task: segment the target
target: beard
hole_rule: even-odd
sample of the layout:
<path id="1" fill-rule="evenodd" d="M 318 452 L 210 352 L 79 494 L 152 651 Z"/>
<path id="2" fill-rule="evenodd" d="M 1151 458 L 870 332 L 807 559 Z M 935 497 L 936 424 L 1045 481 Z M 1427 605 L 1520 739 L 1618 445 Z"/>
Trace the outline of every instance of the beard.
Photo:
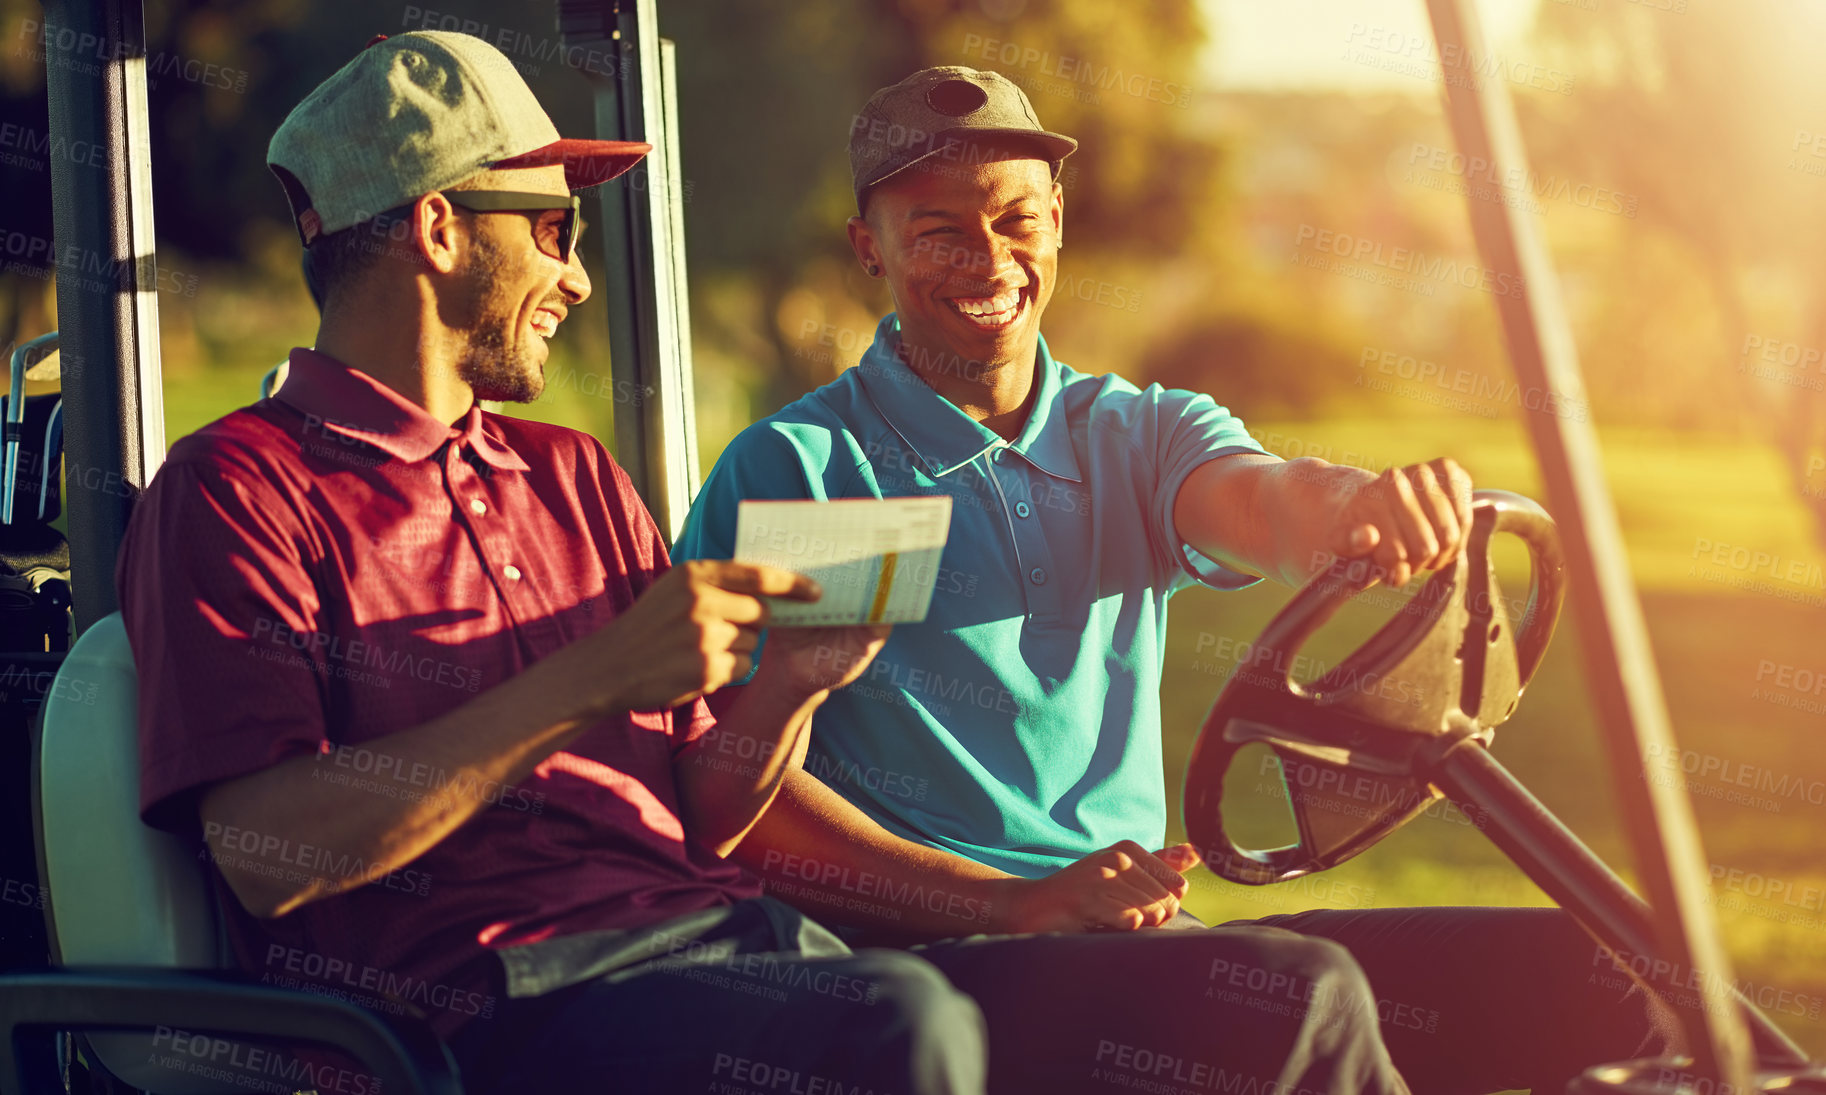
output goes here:
<path id="1" fill-rule="evenodd" d="M 542 362 L 535 357 L 530 341 L 518 340 L 520 325 L 517 314 L 503 309 L 494 287 L 512 279 L 504 276 L 511 266 L 503 250 L 479 233 L 474 239 L 475 252 L 471 268 L 472 300 L 466 345 L 454 364 L 457 376 L 471 387 L 477 400 L 523 403 L 533 402 L 542 394 L 545 384 Z M 564 297 L 555 289 L 546 303 L 561 303 Z"/>

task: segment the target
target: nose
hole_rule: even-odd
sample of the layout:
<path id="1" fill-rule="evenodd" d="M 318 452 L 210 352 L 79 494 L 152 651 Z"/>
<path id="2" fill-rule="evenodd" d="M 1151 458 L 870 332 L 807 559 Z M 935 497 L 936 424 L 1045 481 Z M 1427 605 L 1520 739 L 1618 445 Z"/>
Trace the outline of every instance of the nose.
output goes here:
<path id="1" fill-rule="evenodd" d="M 587 300 L 591 292 L 591 282 L 583 266 L 581 254 L 573 249 L 573 253 L 566 264 L 559 280 L 558 287 L 565 295 L 569 304 L 575 305 Z"/>
<path id="2" fill-rule="evenodd" d="M 975 262 L 971 272 L 980 273 L 993 280 L 1005 270 L 1015 265 L 1012 242 L 1000 232 L 991 230 L 983 233 L 974 243 L 976 249 Z"/>
<path id="3" fill-rule="evenodd" d="M 1012 275 L 1019 267 L 1011 242 L 998 232 L 989 231 L 978 235 L 967 243 L 966 262 L 955 259 L 949 264 L 958 275 L 954 280 L 970 284 L 980 284 L 985 290 L 992 291 L 997 287 L 1014 279 Z"/>

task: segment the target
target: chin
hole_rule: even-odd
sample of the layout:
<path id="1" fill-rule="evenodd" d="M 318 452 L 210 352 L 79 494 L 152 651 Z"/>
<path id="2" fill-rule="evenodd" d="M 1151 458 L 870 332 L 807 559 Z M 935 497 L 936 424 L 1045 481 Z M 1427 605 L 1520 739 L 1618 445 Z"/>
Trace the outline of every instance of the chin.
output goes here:
<path id="1" fill-rule="evenodd" d="M 465 378 L 472 390 L 475 399 L 482 401 L 518 403 L 529 403 L 539 398 L 546 386 L 542 363 L 527 362 L 517 368 L 502 362 L 502 367 L 472 374 Z"/>

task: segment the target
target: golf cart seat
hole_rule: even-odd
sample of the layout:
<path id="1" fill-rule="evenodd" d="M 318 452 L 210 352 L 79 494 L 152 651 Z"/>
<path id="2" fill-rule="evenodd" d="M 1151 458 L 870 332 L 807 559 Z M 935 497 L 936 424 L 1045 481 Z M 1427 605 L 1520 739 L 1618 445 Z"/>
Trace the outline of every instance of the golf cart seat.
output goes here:
<path id="1" fill-rule="evenodd" d="M 230 970 L 205 857 L 199 844 L 147 826 L 140 820 L 136 671 L 120 613 L 95 623 L 75 644 L 49 690 L 37 752 L 34 792 L 53 969 L 0 975 L 0 1091 L 63 1091 L 51 1043 L 58 1032 L 83 1031 L 87 1059 L 130 1086 L 159 1095 L 199 1095 L 276 1088 L 272 1069 L 224 1066 L 236 1060 L 279 1061 L 273 1055 L 250 1057 L 248 1039 L 264 1039 L 261 1046 L 310 1044 L 335 1048 L 361 1064 L 385 1090 L 456 1095 L 462 1090 L 448 1051 L 426 1025 L 414 1019 L 381 1015 L 334 998 L 263 985 Z"/>

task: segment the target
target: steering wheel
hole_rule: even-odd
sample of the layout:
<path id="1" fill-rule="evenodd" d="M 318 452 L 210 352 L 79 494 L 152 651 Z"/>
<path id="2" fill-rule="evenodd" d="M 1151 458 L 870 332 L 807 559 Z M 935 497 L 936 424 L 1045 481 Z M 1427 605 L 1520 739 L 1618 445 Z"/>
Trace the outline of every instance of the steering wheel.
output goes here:
<path id="1" fill-rule="evenodd" d="M 1427 778 L 1437 759 L 1468 736 L 1488 745 L 1538 668 L 1554 629 L 1564 596 L 1564 562 L 1553 521 L 1537 503 L 1510 492 L 1482 489 L 1473 494 L 1471 537 L 1453 564 L 1433 573 L 1420 590 L 1357 650 L 1307 685 L 1292 679 L 1300 647 L 1348 601 L 1373 585 L 1379 574 L 1367 559 L 1339 560 L 1311 580 L 1267 626 L 1208 714 L 1187 769 L 1183 811 L 1187 835 L 1212 871 L 1234 882 L 1257 885 L 1283 881 L 1341 864 L 1417 815 L 1442 796 Z M 1254 742 L 1268 745 L 1280 761 L 1285 794 L 1300 836 L 1297 844 L 1267 849 L 1241 849 L 1227 832 L 1222 808 L 1225 777 L 1240 749 Z M 1528 597 L 1514 614 L 1505 603 L 1488 549 L 1496 532 L 1511 532 L 1526 543 L 1532 562 Z"/>

